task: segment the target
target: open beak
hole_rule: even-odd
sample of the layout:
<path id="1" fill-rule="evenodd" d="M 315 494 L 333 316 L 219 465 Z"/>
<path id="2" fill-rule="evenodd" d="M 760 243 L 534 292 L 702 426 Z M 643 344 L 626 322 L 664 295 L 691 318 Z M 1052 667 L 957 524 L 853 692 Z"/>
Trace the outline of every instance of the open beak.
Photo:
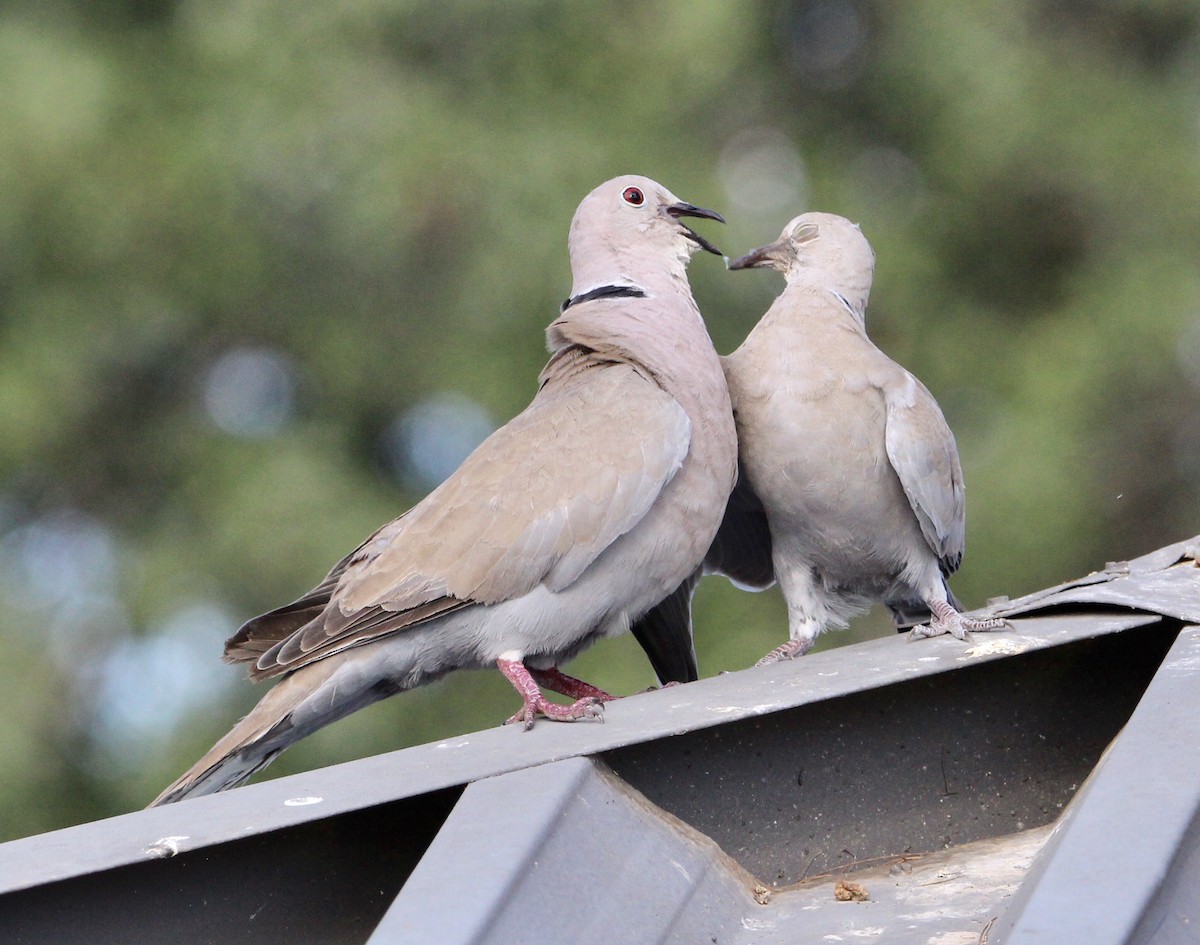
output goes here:
<path id="1" fill-rule="evenodd" d="M 681 202 L 666 206 L 665 212 L 677 221 L 682 217 L 690 217 L 711 219 L 722 223 L 726 222 L 722 215 L 712 210 L 701 208 L 685 202 Z M 688 236 L 704 250 L 719 256 L 723 255 L 721 251 L 709 241 L 686 225 L 680 222 L 680 226 L 684 229 Z"/>
<path id="2" fill-rule="evenodd" d="M 759 247 L 732 261 L 726 266 L 730 270 L 737 270 L 754 268 L 773 267 L 780 247 L 780 243 L 776 242 Z"/>

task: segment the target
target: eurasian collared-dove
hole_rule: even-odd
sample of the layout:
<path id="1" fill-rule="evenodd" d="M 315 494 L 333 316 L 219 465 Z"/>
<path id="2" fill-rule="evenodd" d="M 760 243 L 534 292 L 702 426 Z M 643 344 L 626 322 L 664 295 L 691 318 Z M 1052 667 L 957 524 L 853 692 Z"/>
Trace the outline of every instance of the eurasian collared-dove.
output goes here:
<path id="1" fill-rule="evenodd" d="M 337 564 L 316 588 L 293 603 L 247 622 L 225 645 L 226 660 L 247 663 L 253 678 L 282 677 L 252 711 L 153 803 L 160 804 L 235 786 L 269 763 L 282 749 L 316 729 L 386 696 L 430 682 L 456 669 L 496 665 L 520 692 L 524 706 L 510 721 L 598 719 L 607 693 L 561 673 L 557 667 L 597 640 L 620 633 L 669 595 L 687 592 L 715 533 L 736 474 L 736 434 L 722 368 L 690 291 L 685 268 L 696 248 L 720 252 L 681 222 L 685 216 L 721 220 L 720 214 L 684 203 L 650 179 L 625 175 L 601 185 L 581 202 L 570 228 L 573 293 L 546 332 L 551 355 L 531 405 L 487 439 L 444 483 L 406 514 L 383 527 Z M 546 701 L 538 684 L 577 699 L 569 707 Z"/>
<path id="2" fill-rule="evenodd" d="M 919 380 L 880 351 L 866 336 L 865 312 L 874 269 L 874 252 L 858 227 L 839 216 L 808 212 L 789 222 L 779 239 L 732 262 L 729 269 L 773 267 L 786 275 L 786 288 L 737 351 L 723 359 L 738 428 L 741 477 L 708 560 L 708 567 L 758 589 L 778 579 L 788 607 L 790 641 L 763 658 L 765 663 L 805 653 L 826 626 L 839 626 L 874 601 L 885 602 L 898 620 L 924 612 L 930 625 L 914 629 L 914 637 L 950 633 L 963 640 L 969 630 L 995 630 L 1006 623 L 962 616 L 945 580 L 961 564 L 965 538 L 965 503 L 962 474 L 954 438 L 934 398 Z"/>

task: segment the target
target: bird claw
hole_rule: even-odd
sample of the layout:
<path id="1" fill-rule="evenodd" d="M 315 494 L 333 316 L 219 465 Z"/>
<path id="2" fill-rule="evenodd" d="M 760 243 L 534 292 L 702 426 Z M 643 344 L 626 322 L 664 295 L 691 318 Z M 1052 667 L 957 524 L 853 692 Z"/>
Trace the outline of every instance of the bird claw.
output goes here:
<path id="1" fill-rule="evenodd" d="M 963 642 L 970 642 L 972 638 L 964 626 L 956 622 L 940 622 L 935 620 L 927 625 L 919 625 L 912 627 L 909 637 L 909 642 L 919 639 L 926 639 L 941 635 L 948 634 Z"/>
<path id="2" fill-rule="evenodd" d="M 923 639 L 947 633 L 964 642 L 972 642 L 971 631 L 980 632 L 989 632 L 1013 629 L 1012 623 L 1002 618 L 972 618 L 959 613 L 946 605 L 945 611 L 937 612 L 929 624 L 913 626 L 909 636 L 909 642 L 918 639 Z"/>
<path id="3" fill-rule="evenodd" d="M 604 703 L 596 697 L 585 697 L 565 706 L 551 702 L 541 696 L 527 700 L 522 708 L 506 720 L 504 724 L 522 723 L 524 732 L 532 729 L 536 720 L 540 716 L 555 721 L 573 722 L 582 719 L 591 719 L 603 724 L 604 720 Z"/>
<path id="4" fill-rule="evenodd" d="M 793 639 L 777 647 L 755 663 L 755 667 L 765 666 L 803 656 L 811 649 L 814 641 L 807 639 Z"/>

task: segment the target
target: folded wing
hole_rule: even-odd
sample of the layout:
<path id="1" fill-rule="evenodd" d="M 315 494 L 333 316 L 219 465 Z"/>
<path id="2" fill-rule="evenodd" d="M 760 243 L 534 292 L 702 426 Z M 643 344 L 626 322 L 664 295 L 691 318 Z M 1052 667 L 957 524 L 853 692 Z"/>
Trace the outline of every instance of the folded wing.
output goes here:
<path id="1" fill-rule="evenodd" d="M 295 603 L 248 622 L 226 645 L 226 659 L 253 662 L 252 676 L 274 676 L 466 606 L 498 603 L 522 596 L 541 584 L 555 592 L 568 588 L 603 551 L 644 517 L 687 456 L 691 425 L 683 408 L 648 376 L 633 365 L 593 360 L 568 350 L 551 362 L 538 395 L 527 409 L 488 438 L 449 479 L 407 513 L 382 528 L 336 566 L 318 587 Z"/>
<path id="2" fill-rule="evenodd" d="M 885 438 L 887 455 L 899 478 L 929 546 L 937 554 L 944 574 L 951 574 L 961 565 L 965 544 L 965 495 L 961 468 L 955 440 L 932 394 L 912 375 L 904 371 L 904 382 L 885 389 L 887 417 Z"/>

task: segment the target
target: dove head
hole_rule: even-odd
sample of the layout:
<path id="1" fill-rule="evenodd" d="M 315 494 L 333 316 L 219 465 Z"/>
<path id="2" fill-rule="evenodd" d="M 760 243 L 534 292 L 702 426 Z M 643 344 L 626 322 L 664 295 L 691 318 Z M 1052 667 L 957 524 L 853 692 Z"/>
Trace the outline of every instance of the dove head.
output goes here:
<path id="1" fill-rule="evenodd" d="M 858 226 L 837 215 L 818 212 L 809 212 L 796 217 L 784 229 L 779 239 L 772 243 L 755 249 L 730 263 L 728 269 L 773 268 L 784 273 L 789 285 L 800 283 L 824 287 L 840 295 L 861 318 L 865 310 L 872 281 L 875 259 L 873 250 Z"/>
<path id="2" fill-rule="evenodd" d="M 569 247 L 573 276 L 573 297 L 605 286 L 630 286 L 651 289 L 663 279 L 684 280 L 687 263 L 698 248 L 721 256 L 717 248 L 683 222 L 685 218 L 703 218 L 725 222 L 720 214 L 682 201 L 661 185 L 645 177 L 626 175 L 609 180 L 592 191 L 579 205 L 570 228 Z"/>

